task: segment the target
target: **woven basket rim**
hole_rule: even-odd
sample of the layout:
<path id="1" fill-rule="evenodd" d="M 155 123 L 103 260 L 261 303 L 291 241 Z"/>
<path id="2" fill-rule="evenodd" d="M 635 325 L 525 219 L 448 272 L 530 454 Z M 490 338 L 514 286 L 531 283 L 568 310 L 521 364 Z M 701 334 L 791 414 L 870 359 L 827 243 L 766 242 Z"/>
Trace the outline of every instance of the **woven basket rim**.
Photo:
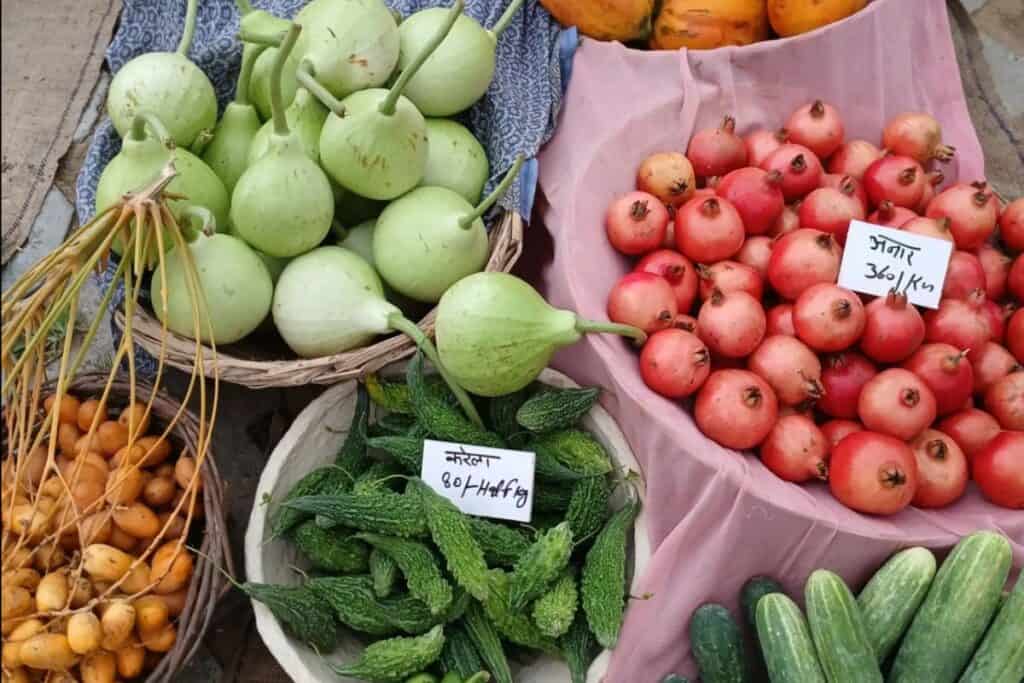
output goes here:
<path id="1" fill-rule="evenodd" d="M 365 347 L 321 358 L 260 361 L 235 357 L 218 347 L 216 354 L 204 344 L 204 373 L 211 378 L 216 371 L 219 380 L 256 389 L 316 384 L 327 385 L 364 375 L 410 355 L 416 347 L 406 335 L 396 334 Z M 163 352 L 166 364 L 192 373 L 196 352 L 195 341 L 168 330 L 165 335 L 161 324 L 146 306 L 137 306 L 133 323 L 133 335 L 138 344 L 153 356 Z M 523 248 L 524 221 L 515 211 L 504 211 L 490 233 L 490 258 L 484 270 L 491 272 L 509 272 L 521 255 Z M 428 336 L 433 334 L 436 306 L 417 323 Z M 123 309 L 114 312 L 114 322 L 123 330 L 125 319 Z"/>
<path id="2" fill-rule="evenodd" d="M 202 641 L 220 598 L 231 586 L 220 570 L 234 576 L 235 572 L 229 540 L 224 502 L 225 483 L 217 468 L 213 452 L 209 449 L 200 469 L 203 483 L 204 529 L 200 552 L 195 558 L 194 571 L 184 609 L 177 618 L 178 635 L 174 645 L 161 659 L 159 664 L 145 679 L 146 683 L 167 683 L 188 663 Z M 189 408 L 181 413 L 170 435 L 178 443 L 195 453 L 199 430 L 198 418 Z M 151 415 L 152 421 L 165 427 L 182 405 L 161 387 L 153 400 Z M 68 391 L 80 395 L 95 395 L 101 393 L 109 377 L 107 373 L 82 373 L 69 383 Z M 119 376 L 112 383 L 108 401 L 111 405 L 122 406 L 127 404 L 130 394 L 130 383 Z M 152 383 L 140 379 L 136 381 L 136 401 L 146 401 L 154 390 Z M 54 390 L 56 382 L 50 381 L 45 386 L 46 394 Z"/>

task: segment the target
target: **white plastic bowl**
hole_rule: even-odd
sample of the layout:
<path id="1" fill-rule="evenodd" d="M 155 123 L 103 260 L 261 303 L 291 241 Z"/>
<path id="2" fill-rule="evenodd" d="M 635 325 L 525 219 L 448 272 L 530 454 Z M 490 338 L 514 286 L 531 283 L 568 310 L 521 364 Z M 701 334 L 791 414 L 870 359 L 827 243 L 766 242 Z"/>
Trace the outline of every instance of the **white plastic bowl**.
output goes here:
<path id="1" fill-rule="evenodd" d="M 357 382 L 349 381 L 330 388 L 302 411 L 273 451 L 261 475 L 245 538 L 246 572 L 248 581 L 281 584 L 299 584 L 300 577 L 293 567 L 303 568 L 305 563 L 291 542 L 281 539 L 267 541 L 267 500 L 279 502 L 299 479 L 315 468 L 332 462 L 346 437 L 354 412 Z M 355 638 L 345 637 L 334 652 L 323 659 L 306 645 L 291 638 L 263 604 L 253 601 L 257 628 L 268 649 L 292 679 L 299 682 L 358 683 L 355 679 L 341 678 L 334 673 L 326 663 L 340 664 L 355 661 L 364 645 Z M 582 421 L 582 426 L 599 440 L 623 471 L 641 471 L 621 430 L 602 407 L 596 405 Z M 564 662 L 543 656 L 515 673 L 515 680 L 522 683 L 567 683 L 570 674 Z M 631 551 L 633 584 L 643 571 L 651 555 L 644 515 L 643 507 L 635 525 Z M 579 386 L 564 375 L 549 369 L 541 373 L 540 382 L 559 387 Z M 598 683 L 607 669 L 608 651 L 599 656 L 588 673 L 588 683 Z M 642 480 L 637 487 L 642 501 L 645 495 Z"/>

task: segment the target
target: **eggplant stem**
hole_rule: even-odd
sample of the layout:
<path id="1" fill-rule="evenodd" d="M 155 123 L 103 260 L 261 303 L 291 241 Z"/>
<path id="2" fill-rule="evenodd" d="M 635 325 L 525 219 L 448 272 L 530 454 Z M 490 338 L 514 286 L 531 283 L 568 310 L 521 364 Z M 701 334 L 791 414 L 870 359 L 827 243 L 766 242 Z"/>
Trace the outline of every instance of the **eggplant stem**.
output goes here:
<path id="1" fill-rule="evenodd" d="M 511 22 L 512 19 L 524 3 L 524 0 L 513 0 L 497 21 L 490 31 L 496 41 Z"/>
<path id="2" fill-rule="evenodd" d="M 617 323 L 590 320 L 577 316 L 576 327 L 577 331 L 584 333 L 609 333 L 624 336 L 633 339 L 639 346 L 646 342 L 647 334 L 642 330 L 634 326 Z"/>
<path id="3" fill-rule="evenodd" d="M 167 129 L 157 115 L 149 111 L 140 111 L 135 114 L 129 133 L 129 137 L 133 140 L 138 141 L 144 141 L 147 137 L 146 127 L 148 127 L 159 140 L 163 144 L 168 147 L 173 147 L 172 139 Z"/>
<path id="4" fill-rule="evenodd" d="M 390 327 L 410 337 L 430 360 L 453 393 L 464 411 L 470 420 L 479 427 L 485 426 L 472 400 L 466 392 L 450 375 L 441 361 L 436 347 L 417 325 L 400 314 L 396 312 L 389 315 L 388 322 Z"/>
<path id="5" fill-rule="evenodd" d="M 333 113 L 340 118 L 345 116 L 345 108 L 341 101 L 336 98 L 321 84 L 316 80 L 314 72 L 315 68 L 308 60 L 304 60 L 297 69 L 296 78 L 297 82 Z"/>
<path id="6" fill-rule="evenodd" d="M 293 23 L 282 40 L 274 61 L 270 77 L 270 94 L 274 131 L 277 135 L 286 136 L 290 134 L 283 103 L 281 83 L 284 64 L 291 53 L 302 27 L 298 23 Z"/>
<path id="7" fill-rule="evenodd" d="M 242 105 L 250 105 L 249 92 L 249 87 L 253 68 L 257 59 L 262 53 L 266 49 L 265 45 L 252 43 L 243 45 L 243 53 L 241 66 L 236 86 L 235 103 Z"/>
<path id="8" fill-rule="evenodd" d="M 398 100 L 408 83 L 420 68 L 447 36 L 452 27 L 462 12 L 464 4 L 463 0 L 455 0 L 446 17 L 445 21 L 437 32 L 404 70 L 378 107 L 379 113 L 388 116 L 394 115 Z"/>
<path id="9" fill-rule="evenodd" d="M 182 35 L 176 51 L 182 55 L 186 55 L 191 45 L 194 35 L 195 30 L 198 0 L 188 0 L 187 5 L 185 23 Z"/>
<path id="10" fill-rule="evenodd" d="M 499 185 L 470 213 L 459 218 L 459 226 L 464 229 L 468 229 L 472 226 L 473 222 L 480 218 L 507 192 L 513 181 L 517 178 L 523 163 L 523 157 L 520 153 L 516 158 L 513 164 Z"/>

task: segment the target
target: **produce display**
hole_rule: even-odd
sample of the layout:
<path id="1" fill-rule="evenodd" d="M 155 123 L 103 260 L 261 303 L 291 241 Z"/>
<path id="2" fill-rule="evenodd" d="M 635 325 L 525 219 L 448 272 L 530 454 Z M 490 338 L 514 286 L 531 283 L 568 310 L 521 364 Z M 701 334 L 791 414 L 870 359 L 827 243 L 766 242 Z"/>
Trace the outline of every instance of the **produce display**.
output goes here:
<path id="1" fill-rule="evenodd" d="M 833 495 L 847 507 L 869 514 L 892 515 L 909 505 L 937 509 L 958 500 L 972 477 L 988 500 L 1004 507 L 1024 509 L 1024 293 L 1024 260 L 1019 237 L 1024 198 L 1004 206 L 983 181 L 940 188 L 942 173 L 925 169 L 955 153 L 942 143 L 940 125 L 926 113 L 905 113 L 893 118 L 882 133 L 881 148 L 865 140 L 846 140 L 841 112 L 821 100 L 796 109 L 778 132 L 758 128 L 741 137 L 731 116 L 718 128 L 696 131 L 684 152 L 664 151 L 645 158 L 637 169 L 636 188 L 611 200 L 604 219 L 608 242 L 623 255 L 639 258 L 633 270 L 614 284 L 607 298 L 607 313 L 611 321 L 636 326 L 651 335 L 639 355 L 640 373 L 649 388 L 673 400 L 694 396 L 692 412 L 699 430 L 719 444 L 736 449 L 757 449 L 764 465 L 787 482 L 827 480 Z M 836 286 L 850 221 L 865 220 L 954 243 L 940 303 L 935 310 L 918 310 L 901 290 L 874 299 Z"/>
<path id="2" fill-rule="evenodd" d="M 1019 636 L 1024 623 L 1024 575 L 1019 577 L 1007 596 L 1003 591 L 1011 570 L 1011 549 L 1006 537 L 982 530 L 963 538 L 940 565 L 930 550 L 915 546 L 893 555 L 855 595 L 841 577 L 825 569 L 817 569 L 807 578 L 803 595 L 804 611 L 772 578 L 755 576 L 744 585 L 741 598 L 744 619 L 738 621 L 725 606 L 711 602 L 694 611 L 689 625 L 691 646 L 700 669 L 701 682 L 769 680 L 773 683 L 820 683 L 933 681 L 937 683 L 1016 683 L 1024 678 L 1024 655 Z M 670 673 L 661 683 L 688 683 L 685 678 Z M 745 647 L 743 631 L 749 631 L 754 648 Z"/>
<path id="3" fill-rule="evenodd" d="M 626 606 L 628 544 L 640 504 L 631 475 L 623 478 L 600 442 L 578 424 L 599 398 L 597 388 L 557 388 L 538 383 L 478 403 L 486 425 L 478 426 L 464 416 L 442 379 L 424 374 L 422 353 L 409 362 L 404 382 L 369 375 L 358 390 L 351 426 L 334 462 L 305 474 L 282 499 L 272 501 L 267 509 L 269 532 L 293 542 L 308 569 L 297 585 L 241 584 L 240 588 L 267 607 L 292 636 L 326 656 L 342 638 L 367 643 L 359 658 L 334 669 L 340 674 L 369 682 L 512 681 L 515 668 L 541 655 L 565 658 L 574 683 L 584 682 L 587 669 L 600 649 L 615 647 Z M 467 515 L 420 479 L 425 438 L 527 450 L 536 453 L 536 484 L 530 525 Z"/>
<path id="4" fill-rule="evenodd" d="M 706 49 L 735 45 L 745 45 L 778 37 L 788 37 L 808 32 L 841 20 L 863 9 L 868 0 L 625 0 L 541 0 L 541 4 L 564 26 L 576 26 L 583 35 L 600 40 L 614 40 L 641 45 L 653 50 Z"/>

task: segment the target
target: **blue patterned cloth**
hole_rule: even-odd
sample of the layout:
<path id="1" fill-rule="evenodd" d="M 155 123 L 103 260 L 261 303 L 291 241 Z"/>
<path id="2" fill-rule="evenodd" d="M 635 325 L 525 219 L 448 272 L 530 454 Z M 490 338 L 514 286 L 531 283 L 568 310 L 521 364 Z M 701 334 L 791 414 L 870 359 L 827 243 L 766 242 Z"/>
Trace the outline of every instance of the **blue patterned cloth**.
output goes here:
<path id="1" fill-rule="evenodd" d="M 552 133 L 571 67 L 572 55 L 578 43 L 575 29 L 562 30 L 537 0 L 528 0 L 498 40 L 496 75 L 485 97 L 461 117 L 485 147 L 491 164 L 492 175 L 487 190 L 500 180 L 518 153 L 528 157 L 518 180 L 500 203 L 503 207 L 516 210 L 525 218 L 529 219 L 538 176 L 536 153 Z M 241 46 L 236 38 L 240 18 L 234 0 L 199 0 L 195 36 L 188 56 L 208 74 L 222 109 L 233 96 L 241 60 Z M 176 50 L 187 9 L 185 0 L 125 0 L 118 30 L 105 55 L 111 71 L 115 73 L 126 63 L 144 52 Z M 120 140 L 109 118 L 104 118 L 96 131 L 76 183 L 76 212 L 81 223 L 94 214 L 96 188 L 103 169 L 120 148 Z M 466 0 L 465 12 L 487 27 L 493 26 L 510 0 Z M 282 17 L 291 18 L 308 0 L 256 0 L 252 5 Z M 424 8 L 450 6 L 450 0 L 384 0 L 404 16 Z M 146 376 L 155 373 L 154 360 L 138 347 L 135 354 L 138 370 Z M 100 279 L 104 289 L 112 283 L 113 264 Z M 119 342 L 120 330 L 114 328 L 115 344 Z"/>

